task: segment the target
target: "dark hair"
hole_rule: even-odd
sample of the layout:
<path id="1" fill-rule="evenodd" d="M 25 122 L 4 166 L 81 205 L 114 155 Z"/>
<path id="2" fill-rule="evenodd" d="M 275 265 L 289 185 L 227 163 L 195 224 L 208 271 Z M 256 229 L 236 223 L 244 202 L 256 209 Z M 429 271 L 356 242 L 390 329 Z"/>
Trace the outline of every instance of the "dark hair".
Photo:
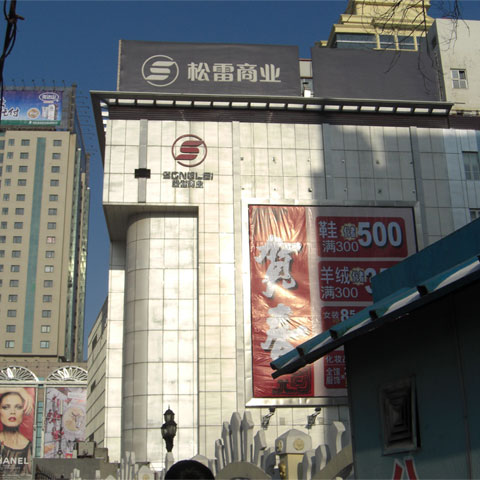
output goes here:
<path id="1" fill-rule="evenodd" d="M 197 479 L 214 480 L 214 476 L 210 469 L 201 463 L 197 461 L 193 460 L 183 460 L 174 464 L 167 472 L 165 476 L 165 480 L 180 479 L 185 480 L 192 479 L 190 480 Z"/>

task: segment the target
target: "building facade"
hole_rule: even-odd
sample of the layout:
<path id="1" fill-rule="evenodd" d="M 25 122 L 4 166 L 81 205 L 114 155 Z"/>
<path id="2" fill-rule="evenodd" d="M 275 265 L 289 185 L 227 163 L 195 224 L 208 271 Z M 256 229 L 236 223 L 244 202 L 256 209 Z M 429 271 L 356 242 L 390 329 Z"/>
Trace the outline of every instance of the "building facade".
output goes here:
<path id="1" fill-rule="evenodd" d="M 0 147 L 2 177 L 0 204 L 2 217 L 1 221 L 0 248 L 2 276 L 0 293 L 4 307 L 0 311 L 2 339 L 0 346 L 0 365 L 5 366 L 16 364 L 29 368 L 41 377 L 45 377 L 62 362 L 83 362 L 83 332 L 89 199 L 88 176 L 88 155 L 85 150 L 75 110 L 75 88 L 45 90 L 5 90 Z"/>
<path id="2" fill-rule="evenodd" d="M 269 443 L 291 428 L 306 429 L 307 417 L 322 407 L 318 420 L 309 433 L 315 445 L 324 442 L 328 425 L 339 419 L 349 426 L 344 365 L 341 352 L 315 369 L 279 382 L 271 380 L 270 360 L 316 333 L 371 303 L 369 279 L 378 272 L 470 222 L 471 211 L 480 208 L 480 183 L 467 177 L 465 165 L 470 154 L 478 155 L 480 145 L 477 119 L 457 126 L 449 115 L 450 105 L 431 97 L 391 100 L 324 98 L 313 69 L 314 98 L 300 96 L 301 77 L 286 85 L 287 93 L 248 95 L 235 90 L 244 78 L 236 54 L 238 46 L 229 46 L 230 60 L 218 62 L 231 65 L 233 87 L 216 77 L 215 52 L 222 52 L 224 46 L 150 43 L 122 46 L 121 56 L 138 48 L 136 64 L 122 63 L 119 92 L 92 92 L 99 136 L 104 146 L 104 205 L 111 242 L 111 253 L 107 309 L 105 383 L 105 446 L 113 460 L 134 449 L 137 460 L 163 466 L 166 450 L 161 436 L 162 413 L 171 407 L 178 425 L 174 449 L 175 459 L 191 458 L 198 453 L 214 459 L 215 443 L 232 412 L 249 411 L 258 428 L 274 408 L 265 433 Z M 258 57 L 248 65 L 264 65 L 248 78 L 267 81 L 266 72 L 283 73 L 269 49 L 268 63 Z M 182 55 L 196 65 L 198 76 L 193 75 Z M 171 92 L 157 84 L 171 80 Z M 192 92 L 180 94 L 174 88 Z"/>
<path id="3" fill-rule="evenodd" d="M 319 44 L 324 47 L 346 49 L 386 49 L 391 50 L 414 51 L 419 49 L 422 37 L 425 37 L 434 20 L 427 14 L 430 6 L 430 1 L 418 2 L 414 0 L 393 1 L 349 0 L 345 13 L 341 15 L 338 23 L 334 24 L 327 41 L 323 41 Z"/>

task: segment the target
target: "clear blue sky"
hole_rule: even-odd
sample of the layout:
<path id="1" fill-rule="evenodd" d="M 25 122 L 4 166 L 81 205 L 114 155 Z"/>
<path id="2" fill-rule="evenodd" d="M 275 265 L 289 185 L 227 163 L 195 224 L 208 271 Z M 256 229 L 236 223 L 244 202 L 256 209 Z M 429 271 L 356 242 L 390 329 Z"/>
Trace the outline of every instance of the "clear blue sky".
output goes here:
<path id="1" fill-rule="evenodd" d="M 348 0 L 326 1 L 177 1 L 61 1 L 17 0 L 17 13 L 26 19 L 18 23 L 17 39 L 11 55 L 7 58 L 4 73 L 5 85 L 50 86 L 76 83 L 78 87 L 80 113 L 87 146 L 91 154 L 90 182 L 92 193 L 88 255 L 86 322 L 86 338 L 107 294 L 109 242 L 101 205 L 102 185 L 102 166 L 91 112 L 89 90 L 115 90 L 119 39 L 179 42 L 239 43 L 297 45 L 301 58 L 310 58 L 310 49 L 316 41 L 327 39 L 332 25 L 345 10 Z M 465 19 L 480 20 L 480 0 L 461 1 L 462 15 Z M 449 10 L 452 1 L 433 1 L 430 13 L 433 17 L 442 17 L 442 9 Z M 3 43 L 5 24 L 3 20 L 0 35 Z"/>

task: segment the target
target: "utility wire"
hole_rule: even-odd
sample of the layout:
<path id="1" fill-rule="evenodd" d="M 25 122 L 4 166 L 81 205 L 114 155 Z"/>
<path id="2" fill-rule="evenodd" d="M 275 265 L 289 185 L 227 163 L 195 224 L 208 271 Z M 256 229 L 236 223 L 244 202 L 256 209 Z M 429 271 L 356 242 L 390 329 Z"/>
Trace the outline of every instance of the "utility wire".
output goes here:
<path id="1" fill-rule="evenodd" d="M 24 18 L 16 14 L 16 0 L 11 0 L 8 14 L 7 12 L 7 0 L 3 0 L 3 9 L 4 17 L 7 23 L 2 53 L 0 57 L 0 96 L 2 104 L 0 108 L 0 123 L 1 121 L 3 107 L 4 85 L 3 75 L 5 62 L 6 58 L 10 55 L 15 43 L 17 31 L 17 19 L 23 20 Z"/>

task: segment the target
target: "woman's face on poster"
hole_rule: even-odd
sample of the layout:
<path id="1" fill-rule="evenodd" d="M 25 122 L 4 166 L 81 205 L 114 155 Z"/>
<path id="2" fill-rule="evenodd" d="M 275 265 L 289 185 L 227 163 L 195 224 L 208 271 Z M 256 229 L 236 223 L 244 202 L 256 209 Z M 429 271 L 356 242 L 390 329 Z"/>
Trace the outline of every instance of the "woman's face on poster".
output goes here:
<path id="1" fill-rule="evenodd" d="M 24 408 L 23 401 L 22 397 L 18 394 L 14 393 L 10 393 L 3 396 L 0 405 L 0 420 L 2 424 L 8 427 L 18 427 L 22 423 L 24 414 Z"/>

